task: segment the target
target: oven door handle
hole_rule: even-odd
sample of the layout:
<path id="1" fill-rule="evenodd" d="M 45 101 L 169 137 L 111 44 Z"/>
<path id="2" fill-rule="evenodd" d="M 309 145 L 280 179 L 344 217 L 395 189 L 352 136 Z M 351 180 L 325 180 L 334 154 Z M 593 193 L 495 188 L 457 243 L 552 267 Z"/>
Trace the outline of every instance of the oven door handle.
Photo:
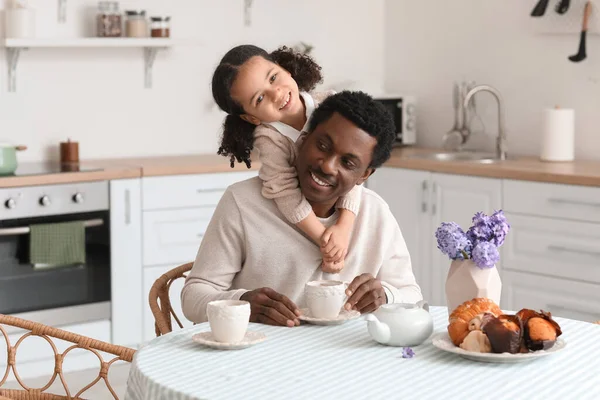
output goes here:
<path id="1" fill-rule="evenodd" d="M 30 227 L 15 227 L 13 228 L 4 228 L 0 229 L 0 236 L 22 235 L 30 233 Z M 92 227 L 104 225 L 104 221 L 101 219 L 93 219 L 84 221 L 84 227 Z"/>

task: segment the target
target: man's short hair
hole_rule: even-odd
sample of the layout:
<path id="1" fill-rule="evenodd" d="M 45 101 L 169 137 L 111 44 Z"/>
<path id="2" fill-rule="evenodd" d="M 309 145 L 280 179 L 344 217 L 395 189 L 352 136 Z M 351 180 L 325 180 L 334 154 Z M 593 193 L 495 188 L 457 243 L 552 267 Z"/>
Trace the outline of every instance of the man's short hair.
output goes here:
<path id="1" fill-rule="evenodd" d="M 369 95 L 361 91 L 343 91 L 330 96 L 323 101 L 312 114 L 309 124 L 309 131 L 312 132 L 320 124 L 328 120 L 334 113 L 338 113 L 377 140 L 377 144 L 373 151 L 372 160 L 369 167 L 374 168 L 378 168 L 389 159 L 395 138 L 395 126 L 393 118 L 390 112 L 380 103 L 376 101 Z"/>

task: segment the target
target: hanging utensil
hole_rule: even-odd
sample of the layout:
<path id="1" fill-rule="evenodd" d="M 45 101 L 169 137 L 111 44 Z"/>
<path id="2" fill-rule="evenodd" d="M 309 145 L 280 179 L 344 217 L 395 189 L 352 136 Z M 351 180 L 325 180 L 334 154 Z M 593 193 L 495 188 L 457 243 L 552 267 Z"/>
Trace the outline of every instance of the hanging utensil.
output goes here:
<path id="1" fill-rule="evenodd" d="M 462 103 L 460 97 L 460 90 L 459 85 L 455 82 L 453 90 L 453 104 L 455 115 L 454 121 L 454 125 L 451 130 L 444 134 L 442 141 L 443 141 L 443 147 L 448 150 L 452 150 L 454 151 L 458 150 L 463 143 L 462 125 L 465 123 L 461 121 L 462 111 Z"/>
<path id="2" fill-rule="evenodd" d="M 555 11 L 559 14 L 565 14 L 569 8 L 570 4 L 570 0 L 560 0 L 557 5 L 556 4 Z"/>
<path id="3" fill-rule="evenodd" d="M 586 37 L 588 26 L 589 17 L 590 17 L 592 9 L 592 2 L 588 1 L 584 9 L 583 18 L 582 30 L 581 32 L 578 53 L 569 57 L 569 60 L 573 62 L 578 62 L 582 61 L 587 57 L 586 50 Z"/>
<path id="4" fill-rule="evenodd" d="M 539 0 L 539 1 L 534 8 L 531 14 L 531 16 L 536 17 L 540 17 L 544 15 L 548 5 L 549 1 L 550 0 Z"/>

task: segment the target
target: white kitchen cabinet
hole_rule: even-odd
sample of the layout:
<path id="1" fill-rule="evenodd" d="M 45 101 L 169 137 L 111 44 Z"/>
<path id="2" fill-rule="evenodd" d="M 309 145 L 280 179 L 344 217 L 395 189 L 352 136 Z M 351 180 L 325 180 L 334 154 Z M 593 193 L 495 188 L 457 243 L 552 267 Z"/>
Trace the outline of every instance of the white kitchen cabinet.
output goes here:
<path id="1" fill-rule="evenodd" d="M 257 171 L 214 173 L 167 176 L 145 177 L 142 180 L 143 188 L 142 186 L 143 211 L 156 210 L 161 210 L 175 208 L 186 208 L 204 206 L 216 206 L 228 186 L 237 182 L 257 176 Z"/>
<path id="2" fill-rule="evenodd" d="M 473 215 L 477 212 L 483 212 L 489 215 L 495 211 L 501 209 L 502 195 L 502 181 L 497 179 L 433 173 L 431 173 L 431 198 L 430 202 L 431 218 L 430 243 L 431 259 L 431 283 L 432 293 L 431 302 L 435 305 L 446 305 L 445 294 L 445 283 L 451 260 L 438 249 L 434 231 L 444 222 L 457 222 L 465 231 L 471 226 Z M 501 267 L 500 262 L 497 266 L 501 274 Z"/>
<path id="3" fill-rule="evenodd" d="M 503 269 L 513 271 L 600 284 L 600 224 L 586 222 L 570 221 L 506 213 L 511 229 L 504 246 L 503 259 Z M 600 294 L 600 285 L 597 292 Z"/>
<path id="4" fill-rule="evenodd" d="M 422 171 L 404 170 L 393 168 L 380 168 L 367 180 L 367 187 L 379 194 L 388 204 L 391 211 L 398 223 L 410 254 L 413 271 L 426 299 L 431 299 L 430 288 L 430 258 L 429 237 L 431 233 L 431 219 L 429 211 L 429 197 L 430 173 Z"/>
<path id="5" fill-rule="evenodd" d="M 143 243 L 139 247 L 144 272 L 140 274 L 140 288 L 139 297 L 143 303 L 143 311 L 140 315 L 141 336 L 144 343 L 155 337 L 154 318 L 149 307 L 148 299 L 150 288 L 161 275 L 180 265 L 194 260 L 206 229 L 217 205 L 228 186 L 237 182 L 257 176 L 259 171 L 234 172 L 148 177 L 142 178 L 141 200 L 142 208 L 141 214 Z M 170 287 L 170 295 L 171 303 L 185 327 L 192 326 L 191 322 L 185 319 L 181 311 L 180 294 L 185 280 L 180 279 Z M 173 329 L 178 329 L 177 323 L 173 320 Z"/>
<path id="6" fill-rule="evenodd" d="M 515 311 L 525 308 L 550 312 L 555 316 L 593 322 L 600 319 L 600 286 L 585 282 L 556 278 L 534 274 L 530 274 L 505 270 L 503 276 L 503 309 Z"/>
<path id="7" fill-rule="evenodd" d="M 472 216 L 479 211 L 490 213 L 501 208 L 502 194 L 501 180 L 495 179 L 434 173 L 396 168 L 380 168 L 367 182 L 367 186 L 379 194 L 389 205 L 400 226 L 408 246 L 417 280 L 422 289 L 424 298 L 434 305 L 445 305 L 445 292 L 444 285 L 451 260 L 438 250 L 434 232 L 442 222 L 456 222 L 466 230 L 471 224 Z"/>
<path id="8" fill-rule="evenodd" d="M 112 343 L 127 346 L 134 346 L 141 342 L 142 310 L 147 306 L 142 297 L 142 241 L 141 234 L 142 230 L 141 211 L 141 184 L 140 179 L 127 179 L 110 181 L 110 210 L 111 238 L 111 301 Z"/>
<path id="9" fill-rule="evenodd" d="M 194 259 L 203 236 L 215 210 L 215 206 L 209 205 L 205 207 L 196 207 L 188 209 L 164 210 L 143 212 L 143 261 L 145 266 L 162 265 L 169 263 L 179 265 Z"/>
<path id="10" fill-rule="evenodd" d="M 564 220 L 570 220 L 600 223 L 600 188 L 561 184 L 508 180 L 504 180 L 503 199 L 505 210 L 513 213 L 520 214 L 553 218 Z"/>
<path id="11" fill-rule="evenodd" d="M 178 266 L 179 265 L 169 265 L 144 268 L 143 275 L 143 297 L 148 300 L 149 293 L 151 288 L 154 283 L 161 275 Z M 169 298 L 173 309 L 184 327 L 189 327 L 194 324 L 185 318 L 181 310 L 181 300 L 180 296 L 184 283 L 184 279 L 182 278 L 177 280 L 171 285 Z M 156 337 L 155 330 L 155 319 L 146 300 L 147 305 L 144 309 L 143 320 L 143 341 L 146 342 L 151 340 Z M 171 318 L 173 329 L 175 330 L 179 329 L 178 325 L 174 318 Z"/>

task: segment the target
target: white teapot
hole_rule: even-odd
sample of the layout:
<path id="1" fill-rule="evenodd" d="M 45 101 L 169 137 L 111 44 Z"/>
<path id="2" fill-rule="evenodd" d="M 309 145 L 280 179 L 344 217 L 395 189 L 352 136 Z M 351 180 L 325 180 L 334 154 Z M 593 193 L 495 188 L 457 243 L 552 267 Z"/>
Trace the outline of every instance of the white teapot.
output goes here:
<path id="1" fill-rule="evenodd" d="M 364 318 L 368 323 L 368 332 L 374 340 L 384 345 L 405 347 L 412 346 L 416 346 L 422 343 L 430 336 L 433 331 L 433 319 L 429 312 L 429 305 L 426 301 L 421 301 L 416 304 L 411 304 L 399 303 L 382 305 L 375 313 L 365 314 Z"/>

